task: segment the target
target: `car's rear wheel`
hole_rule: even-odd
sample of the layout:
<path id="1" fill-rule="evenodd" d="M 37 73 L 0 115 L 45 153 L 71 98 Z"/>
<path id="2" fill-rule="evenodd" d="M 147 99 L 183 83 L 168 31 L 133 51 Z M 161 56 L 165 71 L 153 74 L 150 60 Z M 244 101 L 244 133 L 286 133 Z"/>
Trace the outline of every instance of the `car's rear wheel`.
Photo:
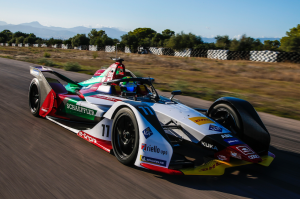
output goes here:
<path id="1" fill-rule="evenodd" d="M 239 115 L 237 111 L 231 106 L 225 103 L 220 103 L 210 108 L 210 109 L 207 115 L 214 120 L 229 130 L 234 133 L 239 137 L 242 138 L 243 132 L 242 123 Z"/>
<path id="2" fill-rule="evenodd" d="M 122 164 L 129 165 L 133 165 L 136 159 L 138 151 L 139 140 L 139 136 L 138 125 L 135 117 L 133 112 L 128 108 L 121 108 L 117 113 L 113 122 L 112 137 L 112 144 L 115 156 Z"/>
<path id="3" fill-rule="evenodd" d="M 40 97 L 38 81 L 36 78 L 34 78 L 31 83 L 29 89 L 29 104 L 30 110 L 32 114 L 33 115 L 37 117 L 39 116 L 40 104 Z"/>

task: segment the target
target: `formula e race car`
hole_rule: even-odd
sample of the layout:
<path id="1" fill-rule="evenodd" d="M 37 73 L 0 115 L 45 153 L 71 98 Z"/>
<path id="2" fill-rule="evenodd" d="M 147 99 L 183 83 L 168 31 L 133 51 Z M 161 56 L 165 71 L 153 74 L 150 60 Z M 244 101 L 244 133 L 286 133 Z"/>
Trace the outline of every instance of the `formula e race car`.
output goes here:
<path id="1" fill-rule="evenodd" d="M 123 65 L 123 59 L 114 58 L 115 63 L 105 70 L 98 70 L 91 79 L 78 83 L 49 68 L 42 66 L 30 66 L 30 73 L 35 77 L 31 82 L 29 88 L 29 104 L 31 112 L 34 116 L 43 117 L 73 132 L 82 138 L 110 153 L 114 154 L 118 161 L 126 165 L 134 165 L 139 167 L 174 175 L 222 175 L 226 168 L 250 164 L 259 164 L 265 166 L 269 166 L 275 157 L 269 150 L 270 140 L 270 135 L 252 105 L 245 100 L 229 97 L 223 97 L 214 102 L 208 110 L 196 108 L 191 108 L 172 98 L 176 95 L 180 95 L 182 91 L 173 91 L 171 98 L 159 96 L 153 85 L 154 78 L 138 78 Z"/>

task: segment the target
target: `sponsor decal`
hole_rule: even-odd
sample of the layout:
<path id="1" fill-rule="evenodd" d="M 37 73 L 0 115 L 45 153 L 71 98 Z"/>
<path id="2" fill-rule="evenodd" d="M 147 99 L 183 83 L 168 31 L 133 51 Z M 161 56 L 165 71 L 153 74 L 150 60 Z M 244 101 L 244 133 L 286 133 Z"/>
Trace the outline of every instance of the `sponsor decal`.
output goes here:
<path id="1" fill-rule="evenodd" d="M 222 132 L 222 128 L 214 125 L 210 125 L 209 128 L 209 130 L 213 131 Z"/>
<path id="2" fill-rule="evenodd" d="M 257 159 L 261 157 L 258 155 L 249 155 L 248 158 L 251 159 Z"/>
<path id="3" fill-rule="evenodd" d="M 225 138 L 230 138 L 234 137 L 230 134 L 224 134 L 220 136 L 224 139 Z"/>
<path id="4" fill-rule="evenodd" d="M 39 70 L 35 69 L 32 69 L 32 74 L 33 74 L 37 76 L 39 75 Z"/>
<path id="5" fill-rule="evenodd" d="M 43 108 L 42 106 L 41 110 L 45 112 L 48 112 L 49 109 L 47 108 Z"/>
<path id="6" fill-rule="evenodd" d="M 227 157 L 223 155 L 219 155 L 216 157 L 220 160 L 226 161 L 227 159 Z"/>
<path id="7" fill-rule="evenodd" d="M 254 154 L 252 155 L 256 155 L 254 151 L 253 151 L 247 146 L 237 146 L 236 149 L 240 151 L 241 153 L 242 151 L 242 154 L 246 155 L 246 156 Z"/>
<path id="8" fill-rule="evenodd" d="M 167 151 L 163 150 L 162 150 L 158 147 L 157 146 L 153 146 L 142 143 L 141 148 L 144 152 L 151 152 L 158 153 L 163 155 L 167 155 Z"/>
<path id="9" fill-rule="evenodd" d="M 93 116 L 96 114 L 96 111 L 95 111 L 91 109 L 86 108 L 81 106 L 75 105 L 68 103 L 67 102 L 66 108 L 70 110 L 76 111 L 82 113 Z"/>
<path id="10" fill-rule="evenodd" d="M 83 138 L 92 143 L 98 144 L 97 143 L 96 139 L 91 136 L 90 136 L 84 132 L 80 131 L 78 134 L 78 136 L 79 136 Z"/>
<path id="11" fill-rule="evenodd" d="M 153 136 L 153 133 L 149 127 L 148 127 L 142 131 L 146 139 L 148 139 L 152 134 Z"/>
<path id="12" fill-rule="evenodd" d="M 157 165 L 166 167 L 167 162 L 164 160 L 162 160 L 154 158 L 144 156 L 140 155 L 140 161 L 147 162 L 152 164 L 156 164 Z"/>
<path id="13" fill-rule="evenodd" d="M 220 165 L 222 164 L 217 162 L 213 164 L 213 166 L 206 168 L 200 169 L 200 171 L 198 172 L 205 171 L 211 170 Z"/>
<path id="14" fill-rule="evenodd" d="M 239 140 L 235 138 L 230 138 L 228 139 L 224 139 L 224 141 L 228 143 L 229 145 L 233 145 L 242 144 L 244 143 Z"/>
<path id="15" fill-rule="evenodd" d="M 219 149 L 215 146 L 209 143 L 208 143 L 201 141 L 201 144 L 205 147 L 219 151 L 217 150 Z"/>
<path id="16" fill-rule="evenodd" d="M 106 100 L 115 102 L 122 101 L 122 100 L 107 96 L 95 95 L 90 96 L 88 97 L 92 97 Z"/>
<path id="17" fill-rule="evenodd" d="M 193 117 L 188 119 L 194 122 L 199 125 L 201 125 L 211 123 L 215 123 L 213 121 L 205 117 Z"/>
<path id="18" fill-rule="evenodd" d="M 238 158 L 236 159 L 241 159 L 241 155 L 235 152 L 231 151 L 230 150 L 231 157 Z"/>

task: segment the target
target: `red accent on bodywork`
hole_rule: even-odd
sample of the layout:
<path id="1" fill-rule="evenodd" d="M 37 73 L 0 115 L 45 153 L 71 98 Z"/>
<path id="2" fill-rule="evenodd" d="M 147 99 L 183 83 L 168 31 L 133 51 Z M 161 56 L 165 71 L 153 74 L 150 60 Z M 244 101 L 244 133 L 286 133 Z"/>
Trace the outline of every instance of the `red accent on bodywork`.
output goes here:
<path id="1" fill-rule="evenodd" d="M 249 162 L 258 163 L 262 161 L 261 157 L 252 149 L 247 145 L 245 144 L 241 145 L 238 145 L 230 146 L 221 151 L 218 152 L 214 154 L 214 157 L 218 159 L 223 161 L 230 162 L 230 157 L 231 157 L 247 161 Z"/>
<path id="2" fill-rule="evenodd" d="M 152 170 L 164 173 L 171 175 L 185 175 L 182 172 L 178 170 L 174 170 L 166 168 L 153 165 L 145 163 L 141 163 L 140 165 L 150 170 Z"/>
<path id="3" fill-rule="evenodd" d="M 46 97 L 41 107 L 40 108 L 39 115 L 43 117 L 45 117 L 51 112 L 54 105 L 55 97 L 56 94 L 55 93 L 53 90 L 51 90 Z"/>
<path id="4" fill-rule="evenodd" d="M 102 149 L 110 153 L 110 152 L 112 149 L 111 141 L 108 141 L 97 138 L 88 134 L 83 131 L 80 131 L 77 135 L 82 138 L 97 146 Z"/>
<path id="5" fill-rule="evenodd" d="M 239 145 L 229 146 L 228 149 L 237 153 L 241 155 L 241 157 L 243 160 L 255 163 L 258 163 L 262 161 L 261 157 L 252 149 L 247 145 L 245 144 L 241 145 Z"/>
<path id="6" fill-rule="evenodd" d="M 95 74 L 92 76 L 95 77 L 100 76 L 105 70 L 106 69 L 99 69 L 101 70 L 97 70 Z"/>

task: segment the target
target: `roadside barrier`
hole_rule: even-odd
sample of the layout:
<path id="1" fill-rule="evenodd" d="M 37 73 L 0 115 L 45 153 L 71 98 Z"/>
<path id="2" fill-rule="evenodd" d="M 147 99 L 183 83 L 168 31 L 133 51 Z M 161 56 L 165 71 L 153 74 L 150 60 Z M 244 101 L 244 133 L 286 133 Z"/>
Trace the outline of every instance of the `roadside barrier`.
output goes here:
<path id="1" fill-rule="evenodd" d="M 41 44 L 41 47 L 49 47 L 45 44 Z"/>
<path id="2" fill-rule="evenodd" d="M 72 45 L 66 44 L 62 44 L 62 47 L 60 48 L 65 49 L 71 49 L 72 47 Z"/>
<path id="3" fill-rule="evenodd" d="M 227 54 L 227 60 L 250 60 L 250 51 L 229 51 Z"/>
<path id="4" fill-rule="evenodd" d="M 97 45 L 89 45 L 89 51 L 98 51 L 99 50 Z"/>
<path id="5" fill-rule="evenodd" d="M 300 54 L 295 52 L 280 52 L 277 57 L 277 61 L 280 62 L 287 62 L 285 61 L 296 63 L 300 63 Z"/>
<path id="6" fill-rule="evenodd" d="M 267 51 L 250 51 L 250 60 L 252 61 L 269 62 L 277 62 L 277 58 L 278 52 L 274 51 L 269 51 L 265 50 Z"/>
<path id="7" fill-rule="evenodd" d="M 269 50 L 261 51 L 239 51 L 219 50 L 197 49 L 190 49 L 176 50 L 169 48 L 155 47 L 151 47 L 147 48 L 139 47 L 141 49 L 146 49 L 146 53 L 157 55 L 163 55 L 181 57 L 203 57 L 211 59 L 228 60 L 247 60 L 265 62 L 287 62 L 300 63 L 300 54 L 295 52 L 287 52 L 267 51 Z M 57 44 L 49 46 L 53 48 L 72 49 L 95 51 L 116 52 L 116 46 L 111 46 L 99 47 L 96 45 L 90 45 L 88 46 L 84 45 L 76 47 L 72 47 L 72 45 L 66 44 L 68 45 L 60 44 Z M 125 46 L 126 47 L 118 47 L 118 52 L 133 53 L 129 47 Z M 30 47 L 32 44 L 27 43 L 23 45 L 22 43 L 18 44 L 12 42 L 11 46 L 16 47 Z M 47 47 L 47 44 L 33 44 L 32 47 Z M 9 43 L 0 43 L 0 46 L 9 46 Z"/>
<path id="8" fill-rule="evenodd" d="M 212 59 L 227 60 L 227 55 L 229 51 L 227 50 L 208 50 L 207 57 L 208 58 Z"/>
<path id="9" fill-rule="evenodd" d="M 175 51 L 174 56 L 177 57 L 191 57 L 191 54 L 192 50 L 190 49 L 185 49 L 181 51 Z"/>
<path id="10" fill-rule="evenodd" d="M 105 52 L 115 52 L 116 48 L 115 46 L 105 46 Z"/>

